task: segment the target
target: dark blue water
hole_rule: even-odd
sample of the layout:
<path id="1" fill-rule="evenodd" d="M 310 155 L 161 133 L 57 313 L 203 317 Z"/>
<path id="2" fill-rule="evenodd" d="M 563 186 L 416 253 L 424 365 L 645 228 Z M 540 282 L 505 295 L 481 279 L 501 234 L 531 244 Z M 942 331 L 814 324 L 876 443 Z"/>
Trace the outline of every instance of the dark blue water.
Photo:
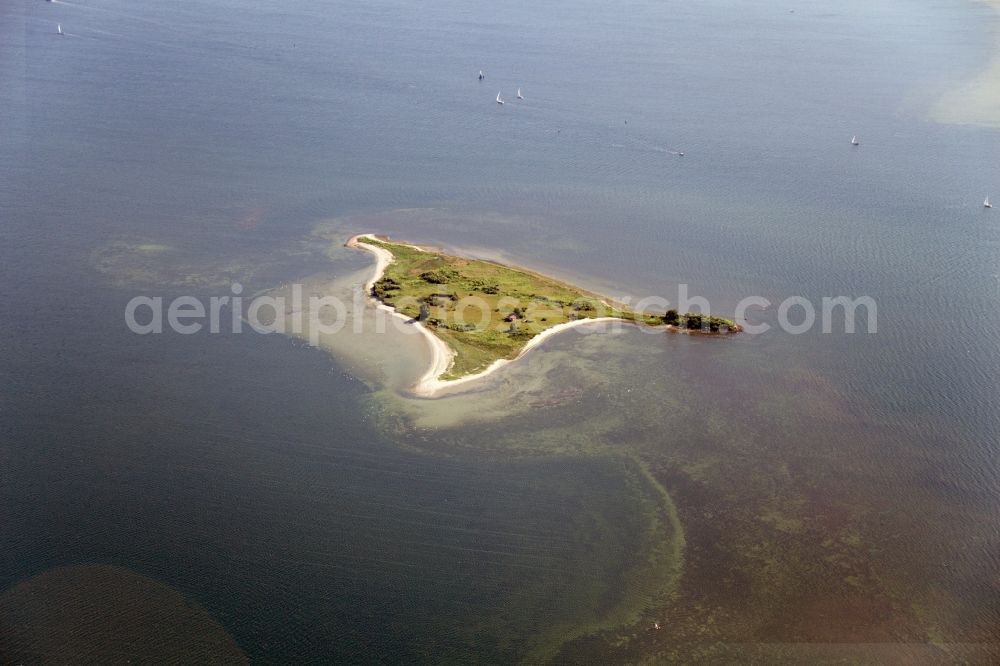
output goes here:
<path id="1" fill-rule="evenodd" d="M 826 498 L 839 493 L 827 476 L 850 467 L 846 488 L 887 492 L 904 541 L 871 546 L 899 553 L 916 544 L 957 557 L 968 569 L 940 583 L 964 610 L 935 619 L 957 642 L 963 616 L 986 624 L 998 605 L 986 582 L 996 575 L 1000 362 L 1000 219 L 979 207 L 986 192 L 1000 198 L 999 136 L 992 130 L 932 124 L 926 110 L 951 83 L 973 76 L 992 54 L 989 10 L 959 2 L 812 3 L 665 3 L 404 3 L 58 2 L 0 6 L 0 419 L 2 588 L 53 566 L 85 562 L 122 564 L 196 597 L 256 660 L 426 658 L 435 653 L 490 660 L 525 656 L 524 624 L 486 619 L 518 607 L 540 625 L 576 622 L 601 606 L 591 598 L 564 600 L 579 581 L 564 575 L 545 587 L 516 573 L 539 558 L 556 570 L 622 567 L 629 565 L 623 552 L 583 557 L 596 541 L 626 552 L 640 528 L 580 527 L 565 516 L 627 517 L 635 490 L 613 462 L 579 455 L 530 464 L 468 454 L 483 434 L 472 429 L 420 435 L 379 424 L 365 388 L 330 357 L 285 339 L 243 336 L 137 339 L 122 327 L 123 304 L 135 293 L 205 293 L 236 278 L 259 290 L 320 270 L 346 271 L 364 264 L 361 257 L 331 268 L 307 238 L 318 222 L 338 217 L 344 233 L 373 230 L 421 242 L 490 249 L 616 294 L 674 296 L 681 281 L 726 315 L 743 296 L 872 296 L 879 305 L 877 335 L 769 334 L 725 346 L 685 342 L 664 346 L 656 372 L 678 373 L 703 387 L 684 397 L 664 382 L 635 385 L 652 403 L 627 398 L 613 366 L 642 353 L 646 340 L 626 335 L 618 361 L 593 361 L 611 384 L 583 398 L 597 420 L 635 412 L 624 432 L 647 462 L 684 447 L 652 423 L 667 417 L 720 460 L 733 452 L 712 450 L 713 432 L 756 432 L 755 444 Z M 548 415 L 491 433 L 493 455 L 508 430 L 528 439 L 581 416 L 557 404 Z M 899 590 L 940 563 L 922 551 L 915 564 L 885 556 L 877 571 Z M 169 259 L 152 270 L 120 249 L 145 244 L 170 246 Z M 902 518 L 908 501 L 940 510 L 919 527 Z M 463 450 L 459 457 L 428 461 L 421 449 Z M 924 591 L 896 601 L 932 605 Z M 760 525 L 741 522 L 739 532 L 751 541 Z M 801 511 L 821 524 L 826 504 Z M 467 616 L 492 628 L 478 632 L 462 625 Z M 447 215 L 384 211 L 439 208 Z M 597 486 L 603 502 L 582 500 Z M 775 324 L 774 308 L 756 317 Z M 767 640 L 799 640 L 776 631 Z"/>

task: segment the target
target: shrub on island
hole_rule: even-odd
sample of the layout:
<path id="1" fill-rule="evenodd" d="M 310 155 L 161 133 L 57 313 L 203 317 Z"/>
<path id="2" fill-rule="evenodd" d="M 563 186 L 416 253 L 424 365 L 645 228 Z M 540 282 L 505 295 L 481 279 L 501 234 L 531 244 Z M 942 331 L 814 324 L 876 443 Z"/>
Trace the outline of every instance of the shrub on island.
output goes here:
<path id="1" fill-rule="evenodd" d="M 420 278 L 425 281 L 434 284 L 446 284 L 454 280 L 458 277 L 458 273 L 456 271 L 442 268 L 442 269 L 427 271 L 420 274 Z"/>

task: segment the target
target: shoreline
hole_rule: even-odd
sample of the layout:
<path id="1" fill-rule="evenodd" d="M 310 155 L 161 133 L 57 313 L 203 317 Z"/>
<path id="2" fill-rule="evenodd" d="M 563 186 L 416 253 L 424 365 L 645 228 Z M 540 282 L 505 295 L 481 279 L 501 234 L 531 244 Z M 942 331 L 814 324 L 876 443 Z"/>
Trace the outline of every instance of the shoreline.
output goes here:
<path id="1" fill-rule="evenodd" d="M 429 391 L 424 386 L 447 370 L 451 363 L 455 353 L 446 343 L 431 332 L 421 323 L 414 321 L 411 325 L 416 327 L 429 343 L 431 354 L 431 362 L 430 367 L 411 389 L 414 393 L 423 397 L 432 397 L 434 388 Z M 375 234 L 359 234 L 351 237 L 344 245 L 349 248 L 367 251 L 374 255 L 376 259 L 373 276 L 364 285 L 365 297 L 375 303 L 376 308 L 384 310 L 406 322 L 411 322 L 411 319 L 387 305 L 372 296 L 373 285 L 382 277 L 386 269 L 394 260 L 393 254 L 382 248 L 364 243 L 359 243 L 357 239 L 363 237 L 377 239 Z"/>
<path id="2" fill-rule="evenodd" d="M 497 359 L 485 369 L 477 373 L 450 380 L 438 379 L 451 366 L 455 353 L 443 340 L 430 331 L 427 327 L 383 303 L 371 295 L 373 286 L 383 275 L 386 269 L 394 260 L 392 253 L 382 248 L 358 242 L 359 237 L 380 240 L 376 234 L 355 234 L 345 242 L 345 247 L 368 251 L 376 257 L 375 271 L 372 277 L 364 286 L 366 296 L 375 303 L 377 308 L 385 310 L 411 324 L 427 339 L 431 350 L 431 363 L 428 369 L 409 390 L 413 395 L 424 398 L 438 397 L 444 390 L 484 378 L 508 364 L 516 361 L 550 337 L 572 328 L 590 324 L 609 322 L 619 322 L 624 325 L 638 326 L 640 324 L 617 317 L 600 317 L 581 319 L 563 323 L 544 330 L 530 339 L 513 359 Z"/>

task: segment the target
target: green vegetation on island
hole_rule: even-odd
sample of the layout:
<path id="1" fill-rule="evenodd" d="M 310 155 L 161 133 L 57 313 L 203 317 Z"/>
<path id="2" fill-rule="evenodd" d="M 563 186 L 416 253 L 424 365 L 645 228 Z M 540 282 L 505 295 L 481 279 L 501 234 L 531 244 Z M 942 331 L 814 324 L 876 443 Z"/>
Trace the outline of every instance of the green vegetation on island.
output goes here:
<path id="1" fill-rule="evenodd" d="M 649 326 L 671 324 L 663 315 L 633 311 L 609 302 L 596 295 L 548 277 L 484 260 L 462 258 L 368 236 L 358 236 L 355 241 L 390 252 L 394 259 L 372 287 L 372 296 L 406 316 L 423 323 L 455 351 L 454 362 L 441 379 L 453 379 L 483 371 L 498 359 L 515 359 L 532 338 L 555 326 L 581 320 L 608 317 Z M 695 331 L 694 322 L 704 321 L 704 332 L 738 331 L 739 327 L 731 321 L 689 313 L 681 316 L 677 316 L 675 327 Z"/>

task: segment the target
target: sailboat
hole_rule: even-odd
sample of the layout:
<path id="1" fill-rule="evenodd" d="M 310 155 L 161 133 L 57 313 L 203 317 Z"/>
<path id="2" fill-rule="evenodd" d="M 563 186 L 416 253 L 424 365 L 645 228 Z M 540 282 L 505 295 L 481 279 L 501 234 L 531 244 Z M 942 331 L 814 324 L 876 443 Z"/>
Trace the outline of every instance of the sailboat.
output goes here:
<path id="1" fill-rule="evenodd" d="M 499 91 L 498 90 L 498 94 L 496 98 L 496 102 L 500 105 L 504 105 L 504 102 Z"/>
<path id="2" fill-rule="evenodd" d="M 856 135 L 853 135 L 851 141 L 851 145 L 857 146 L 861 144 L 860 143 Z"/>
<path id="3" fill-rule="evenodd" d="M 523 100 L 524 98 L 521 92 L 521 90 L 519 87 L 517 90 L 517 99 L 521 99 Z"/>
<path id="4" fill-rule="evenodd" d="M 984 205 L 983 203 L 984 208 L 992 208 L 992 205 L 988 196 L 985 198 Z"/>
<path id="5" fill-rule="evenodd" d="M 478 79 L 481 81 L 485 78 L 483 73 L 482 70 L 480 70 L 478 75 Z"/>
<path id="6" fill-rule="evenodd" d="M 62 29 L 61 24 L 57 24 L 57 34 L 61 36 L 65 35 Z"/>

